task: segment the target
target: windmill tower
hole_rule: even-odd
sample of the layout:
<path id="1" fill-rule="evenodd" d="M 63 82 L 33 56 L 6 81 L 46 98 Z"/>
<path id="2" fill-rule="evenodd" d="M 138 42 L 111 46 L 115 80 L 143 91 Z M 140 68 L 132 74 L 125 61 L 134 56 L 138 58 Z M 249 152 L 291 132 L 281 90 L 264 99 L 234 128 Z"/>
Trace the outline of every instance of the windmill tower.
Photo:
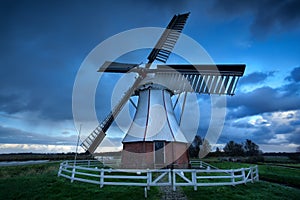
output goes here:
<path id="1" fill-rule="evenodd" d="M 170 166 L 184 168 L 188 167 L 189 160 L 188 151 L 188 142 L 185 136 L 180 129 L 179 123 L 175 116 L 171 99 L 171 95 L 190 92 L 210 94 L 227 95 L 233 95 L 239 78 L 243 75 L 245 68 L 245 64 L 221 65 L 171 65 L 165 64 L 171 53 L 179 37 L 189 15 L 189 13 L 174 16 L 151 52 L 148 57 L 148 63 L 143 66 L 136 64 L 129 64 L 113 62 L 106 62 L 97 72 L 116 73 L 136 73 L 137 76 L 132 86 L 124 94 L 119 102 L 109 114 L 82 143 L 81 145 L 88 153 L 93 153 L 100 144 L 104 138 L 108 129 L 132 95 L 137 95 L 139 98 L 136 108 L 136 112 L 132 123 L 123 140 L 122 164 L 124 168 L 153 168 Z M 154 61 L 163 63 L 153 68 Z"/>

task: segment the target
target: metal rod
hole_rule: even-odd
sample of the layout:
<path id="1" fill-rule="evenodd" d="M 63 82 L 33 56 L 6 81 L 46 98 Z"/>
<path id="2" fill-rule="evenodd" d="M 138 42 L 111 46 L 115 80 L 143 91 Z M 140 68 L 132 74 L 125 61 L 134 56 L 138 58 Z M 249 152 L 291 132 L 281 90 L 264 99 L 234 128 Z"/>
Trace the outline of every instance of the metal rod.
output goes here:
<path id="1" fill-rule="evenodd" d="M 137 109 L 137 105 L 135 104 L 131 98 L 129 100 L 131 104 L 136 108 L 134 109 Z"/>
<path id="2" fill-rule="evenodd" d="M 173 110 L 174 110 L 177 104 L 180 97 L 181 93 L 179 93 L 175 102 L 174 107 L 173 105 Z"/>
<path id="3" fill-rule="evenodd" d="M 188 92 L 185 92 L 184 99 L 182 107 L 182 110 L 179 121 L 179 127 L 181 124 L 181 122 L 184 110 L 186 101 L 187 93 Z"/>
<path id="4" fill-rule="evenodd" d="M 80 137 L 82 124 L 80 124 L 80 126 L 77 140 L 76 148 L 74 162 L 74 167 L 76 164 L 78 150 L 78 148 Z"/>

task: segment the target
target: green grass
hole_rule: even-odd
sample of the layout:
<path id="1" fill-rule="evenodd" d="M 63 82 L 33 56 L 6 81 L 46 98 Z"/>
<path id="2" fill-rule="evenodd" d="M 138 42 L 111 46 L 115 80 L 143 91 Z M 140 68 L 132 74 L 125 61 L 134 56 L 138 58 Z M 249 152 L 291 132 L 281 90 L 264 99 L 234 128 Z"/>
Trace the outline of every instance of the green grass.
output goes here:
<path id="1" fill-rule="evenodd" d="M 300 193 L 300 168 L 290 168 L 268 164 L 258 164 L 259 172 L 259 176 L 261 180 L 266 180 L 253 184 L 249 183 L 245 186 L 243 185 L 239 185 L 235 187 L 216 187 L 198 188 L 199 191 L 203 192 L 204 196 L 193 191 L 192 188 L 185 187 L 183 188 L 190 200 L 191 199 L 205 199 L 208 194 L 212 193 L 208 198 L 219 198 L 224 199 L 228 198 L 232 196 L 233 199 L 241 199 L 243 194 L 249 199 L 299 199 Z M 242 167 L 246 168 L 250 166 L 254 166 L 253 164 L 232 162 L 223 162 L 219 161 L 215 160 L 206 160 L 206 162 L 221 169 L 237 169 Z M 215 190 L 219 191 L 223 191 L 223 194 L 214 193 Z M 300 164 L 283 164 L 286 165 L 297 166 Z M 296 188 L 287 187 L 284 185 L 295 187 Z"/>
<path id="2" fill-rule="evenodd" d="M 255 166 L 255 164 L 242 163 L 234 162 L 229 162 L 225 161 L 221 162 L 219 161 L 217 162 L 210 162 L 208 163 L 212 165 L 213 166 L 218 167 L 220 169 L 232 169 L 247 168 L 251 166 Z"/>
<path id="3" fill-rule="evenodd" d="M 70 180 L 61 177 L 57 177 L 57 172 L 59 167 L 59 163 L 50 163 L 46 164 L 30 165 L 22 166 L 0 167 L 0 199 L 88 199 L 144 199 L 144 187 L 116 186 L 105 186 L 101 188 L 97 185 L 79 182 L 70 183 Z M 188 198 L 189 199 L 276 199 L 297 199 L 300 195 L 300 190 L 282 185 L 261 181 L 253 184 L 249 183 L 246 185 L 238 185 L 234 187 L 230 186 L 204 187 L 198 187 L 198 191 L 194 191 L 192 187 L 181 187 Z M 268 177 L 277 181 L 286 180 L 289 182 L 300 182 L 299 177 L 299 169 L 291 169 L 277 166 L 259 165 L 260 173 L 260 177 Z M 225 162 L 216 162 L 211 164 L 220 168 L 224 168 L 228 169 L 233 168 L 247 167 L 251 164 Z M 148 199 L 161 199 L 161 195 L 158 187 L 152 187 L 148 194 Z"/>
<path id="4" fill-rule="evenodd" d="M 144 198 L 144 187 L 115 186 L 105 186 L 101 188 L 97 185 L 79 182 L 70 183 L 70 180 L 61 177 L 57 177 L 57 172 L 60 164 L 42 164 L 40 165 L 17 166 L 9 167 L 0 167 L 0 199 L 81 199 L 133 199 L 140 199 Z M 151 189 L 148 193 L 148 199 L 160 199 L 161 195 L 159 192 L 159 188 L 155 187 L 151 187 Z"/>
<path id="5" fill-rule="evenodd" d="M 258 165 L 259 169 L 259 174 L 260 178 L 267 179 L 267 178 L 271 181 L 277 183 L 272 183 L 264 181 L 261 181 L 253 183 L 249 183 L 235 186 L 236 187 L 228 186 L 206 187 L 198 187 L 198 191 L 194 191 L 192 187 L 181 187 L 189 200 L 198 199 L 242 199 L 246 200 L 255 199 L 273 199 L 288 200 L 299 199 L 300 193 L 300 189 L 284 186 L 286 185 L 275 184 L 278 183 L 296 186 L 298 187 L 300 183 L 300 169 L 294 169 L 286 168 L 278 166 Z M 243 163 L 227 162 L 221 162 L 215 159 L 206 160 L 206 162 L 221 169 L 237 169 L 242 167 L 246 168 L 250 166 L 255 166 L 252 164 Z M 186 176 L 190 178 L 189 174 Z"/>
<path id="6" fill-rule="evenodd" d="M 273 182 L 275 182 L 291 186 L 300 188 L 300 169 L 292 168 L 288 168 L 279 166 L 265 165 L 259 165 L 259 174 L 261 179 Z"/>
<path id="7" fill-rule="evenodd" d="M 296 163 L 298 164 L 281 164 L 285 166 L 290 167 L 300 168 L 300 163 Z"/>
<path id="8" fill-rule="evenodd" d="M 258 166 L 260 179 L 268 181 L 282 184 L 294 187 L 300 188 L 300 168 L 290 168 L 268 164 L 259 164 Z M 222 169 L 231 169 L 251 166 L 251 164 L 242 163 L 226 162 L 216 162 L 211 164 Z"/>
<path id="9" fill-rule="evenodd" d="M 253 184 L 249 183 L 245 185 L 239 185 L 234 187 L 230 186 L 206 187 L 198 187 L 198 191 L 194 191 L 192 187 L 182 187 L 184 192 L 189 200 L 199 199 L 203 200 L 207 199 L 211 200 L 212 199 L 229 199 L 233 200 L 238 199 L 248 200 L 257 199 L 264 199 L 268 200 L 270 199 L 274 200 L 278 199 L 283 200 L 288 200 L 299 199 L 300 194 L 300 190 L 298 189 L 288 187 L 276 184 L 261 181 Z"/>

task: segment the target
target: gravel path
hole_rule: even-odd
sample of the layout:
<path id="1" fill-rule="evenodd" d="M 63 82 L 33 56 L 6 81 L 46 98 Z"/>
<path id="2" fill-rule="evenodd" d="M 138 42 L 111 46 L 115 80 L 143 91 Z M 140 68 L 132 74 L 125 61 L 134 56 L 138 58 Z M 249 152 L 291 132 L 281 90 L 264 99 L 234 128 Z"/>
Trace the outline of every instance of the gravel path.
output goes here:
<path id="1" fill-rule="evenodd" d="M 187 200 L 187 198 L 183 191 L 181 187 L 176 187 L 176 191 L 173 191 L 172 186 L 162 186 L 161 185 L 160 190 L 162 194 L 162 198 L 160 199 L 165 200 Z"/>

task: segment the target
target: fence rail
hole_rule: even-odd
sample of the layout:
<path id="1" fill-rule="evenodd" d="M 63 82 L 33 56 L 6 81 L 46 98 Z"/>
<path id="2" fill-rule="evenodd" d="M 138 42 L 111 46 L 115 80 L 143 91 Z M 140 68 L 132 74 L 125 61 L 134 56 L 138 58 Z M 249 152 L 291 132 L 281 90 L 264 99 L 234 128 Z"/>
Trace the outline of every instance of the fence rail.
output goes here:
<path id="1" fill-rule="evenodd" d="M 255 166 L 253 167 L 227 170 L 219 169 L 207 169 L 203 170 L 199 169 L 173 169 L 173 176 L 172 180 L 174 192 L 176 190 L 176 186 L 193 186 L 196 191 L 198 186 L 215 186 L 232 185 L 232 186 L 240 184 L 245 184 L 249 182 L 259 181 L 258 168 L 259 167 Z"/>
<path id="2" fill-rule="evenodd" d="M 223 169 L 211 169 L 210 167 L 206 169 L 128 169 L 105 169 L 103 165 L 97 161 L 85 160 L 87 161 L 65 161 L 61 163 L 58 173 L 58 176 L 64 177 L 71 180 L 71 182 L 75 181 L 79 181 L 88 183 L 97 184 L 101 187 L 108 185 L 143 186 L 149 190 L 151 186 L 173 186 L 173 190 L 175 191 L 177 186 L 193 186 L 196 191 L 197 187 L 206 186 L 234 185 L 257 181 L 259 180 L 258 170 L 257 166 L 246 168 L 225 170 Z"/>

